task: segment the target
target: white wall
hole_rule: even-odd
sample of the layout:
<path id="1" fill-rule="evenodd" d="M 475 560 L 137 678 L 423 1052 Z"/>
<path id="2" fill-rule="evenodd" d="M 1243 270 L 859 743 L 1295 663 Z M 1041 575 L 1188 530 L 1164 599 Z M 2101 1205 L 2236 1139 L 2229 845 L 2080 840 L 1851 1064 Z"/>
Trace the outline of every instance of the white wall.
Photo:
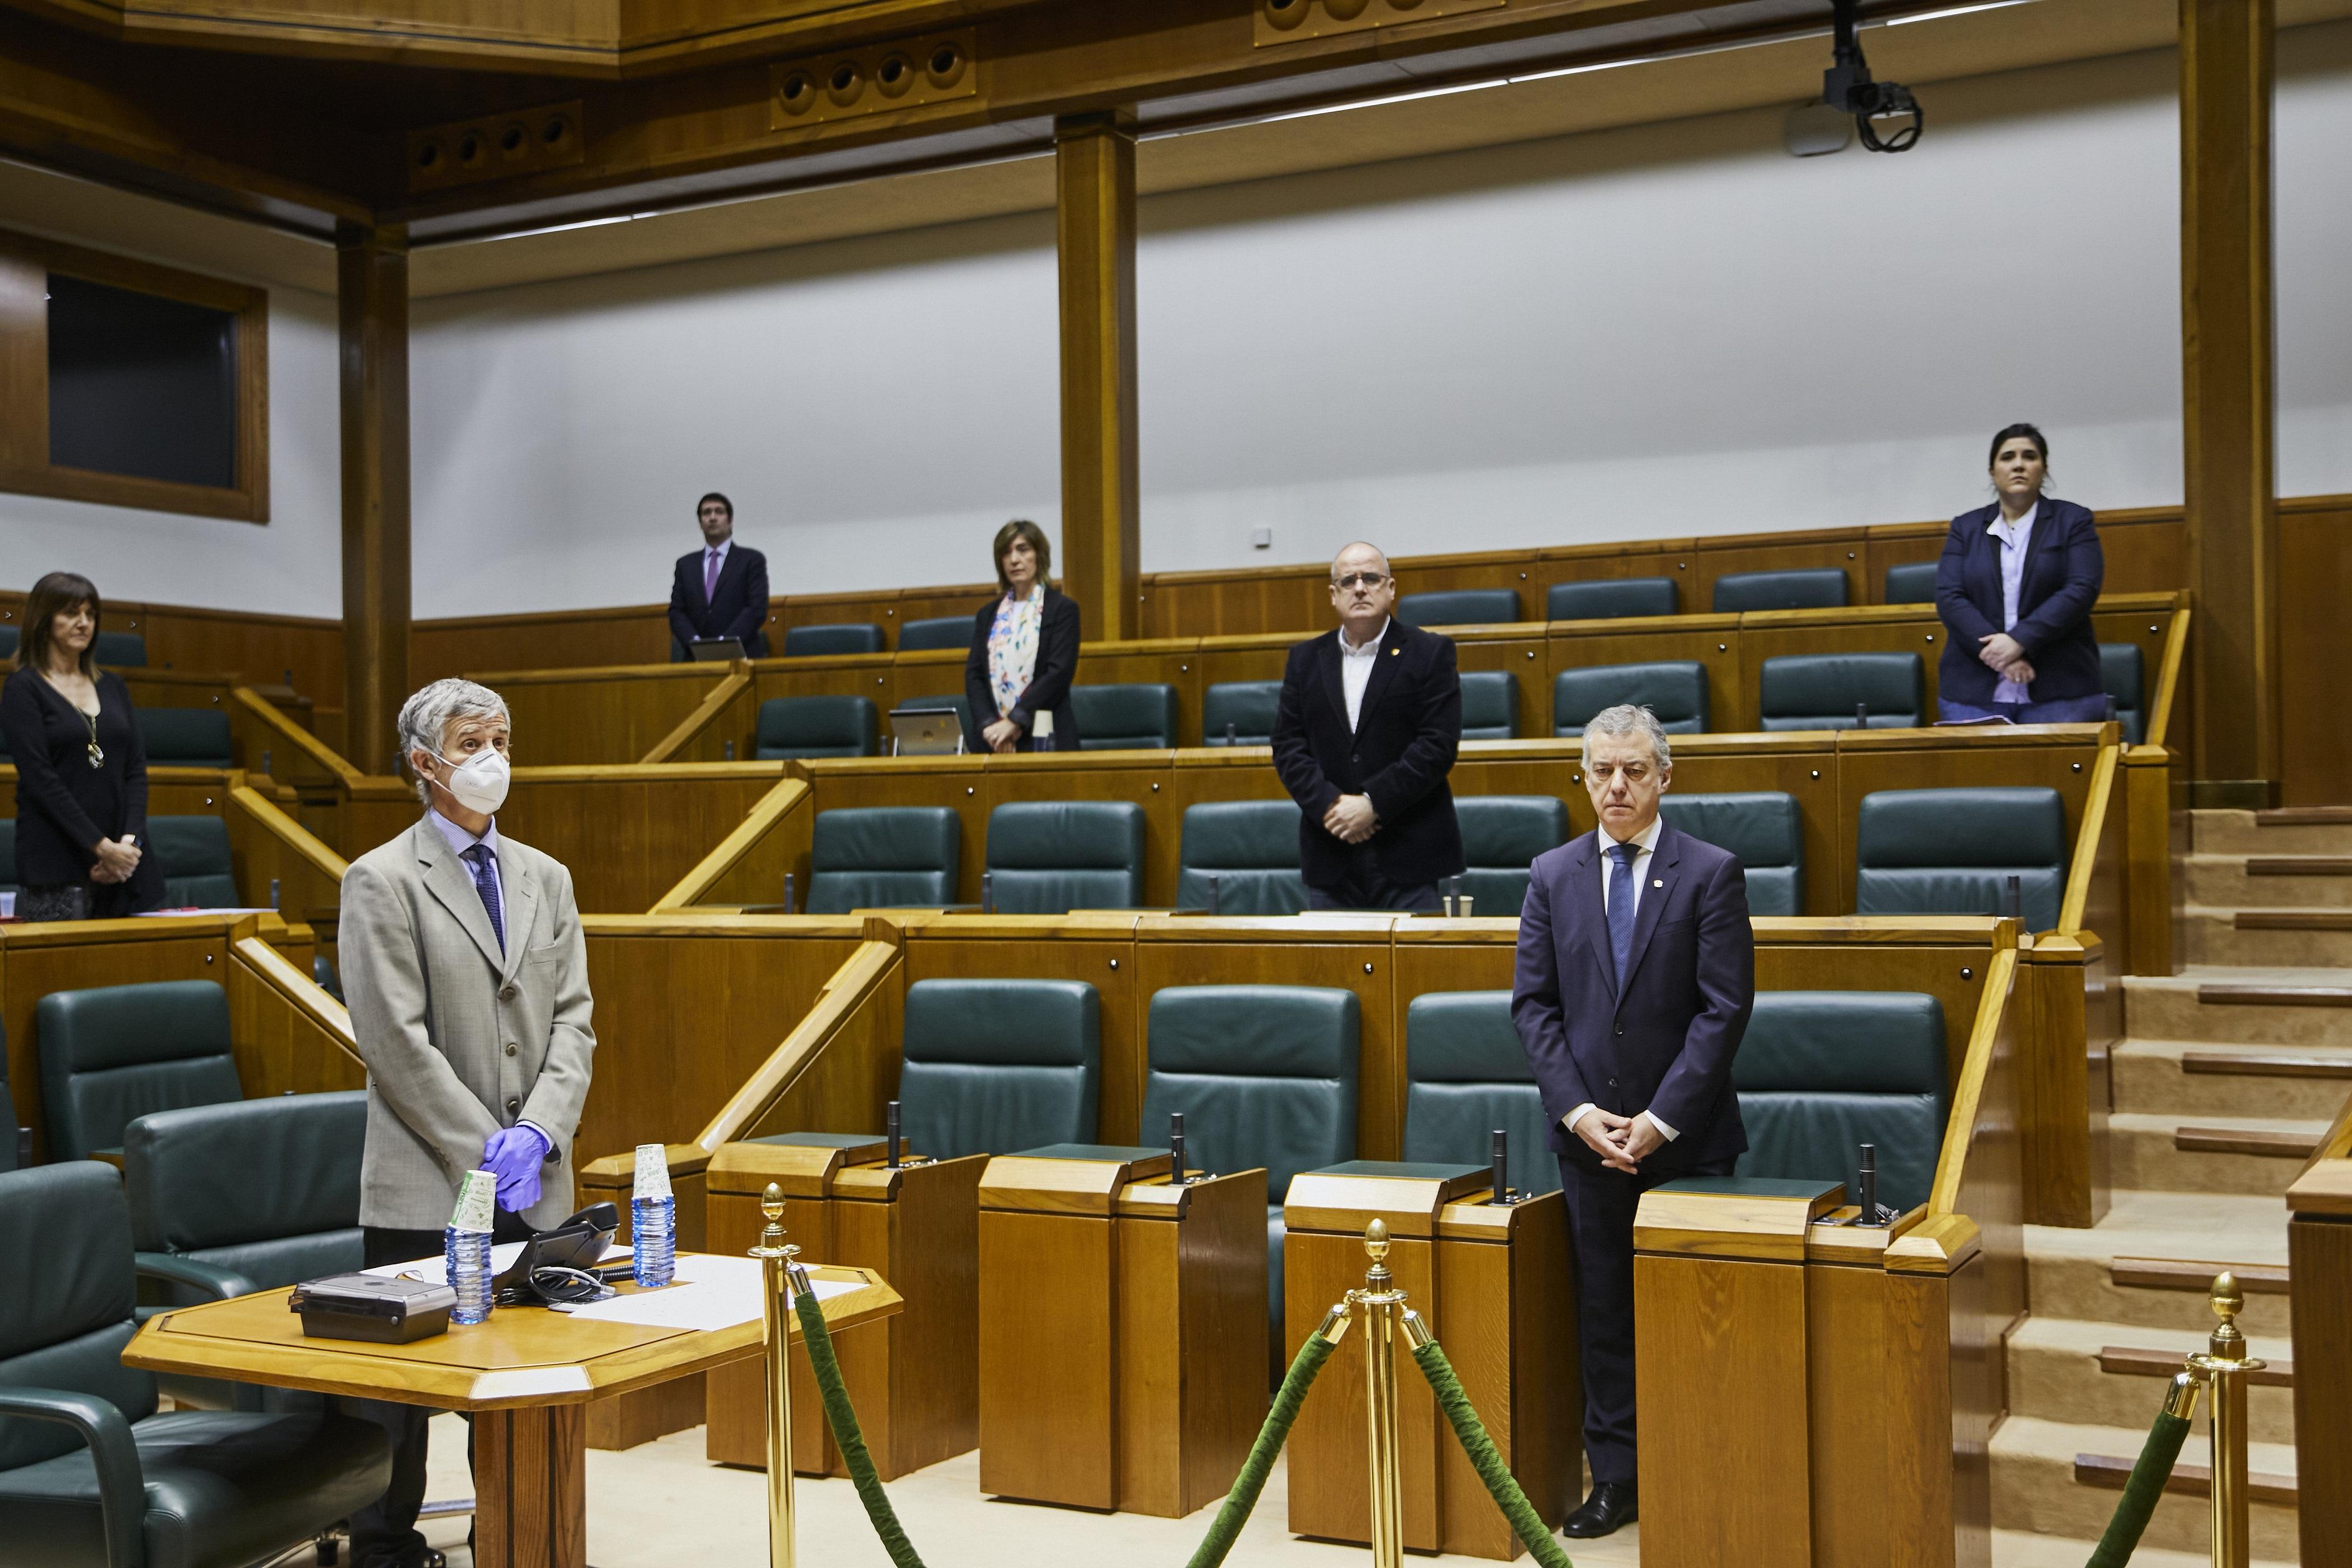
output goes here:
<path id="1" fill-rule="evenodd" d="M 266 525 L 71 501 L 0 491 L 0 583 L 22 591 L 49 570 L 72 570 L 89 577 L 108 599 L 336 618 L 341 615 L 336 306 L 331 299 L 285 287 L 271 287 L 268 325 L 270 521 Z"/>

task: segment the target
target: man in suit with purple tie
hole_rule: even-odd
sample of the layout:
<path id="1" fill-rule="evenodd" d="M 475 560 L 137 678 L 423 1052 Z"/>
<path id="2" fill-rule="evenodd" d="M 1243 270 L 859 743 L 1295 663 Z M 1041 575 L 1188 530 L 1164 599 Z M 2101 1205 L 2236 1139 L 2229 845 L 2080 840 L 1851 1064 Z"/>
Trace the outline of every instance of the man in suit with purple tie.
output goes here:
<path id="1" fill-rule="evenodd" d="M 705 542 L 701 549 L 681 557 L 676 565 L 668 618 L 673 636 L 672 661 L 689 659 L 688 645 L 696 638 L 740 637 L 749 657 L 764 658 L 769 650 L 763 629 L 769 614 L 769 583 L 763 553 L 734 543 L 732 502 L 722 493 L 704 494 L 697 505 L 698 521 Z"/>
<path id="2" fill-rule="evenodd" d="M 1577 1270 L 1586 1449 L 1594 1490 L 1562 1525 L 1570 1538 L 1604 1537 L 1637 1517 L 1633 1224 L 1641 1194 L 1675 1177 L 1727 1174 L 1748 1143 L 1731 1079 L 1732 1062 L 1754 1005 L 1754 947 L 1741 867 L 1734 856 L 1665 825 L 1658 809 L 1673 772 L 1668 737 L 1648 709 L 1620 705 L 1595 715 L 1584 731 L 1581 771 L 1601 826 L 1535 859 L 1518 931 L 1512 1015 L 1543 1101 L 1559 1165 Z"/>

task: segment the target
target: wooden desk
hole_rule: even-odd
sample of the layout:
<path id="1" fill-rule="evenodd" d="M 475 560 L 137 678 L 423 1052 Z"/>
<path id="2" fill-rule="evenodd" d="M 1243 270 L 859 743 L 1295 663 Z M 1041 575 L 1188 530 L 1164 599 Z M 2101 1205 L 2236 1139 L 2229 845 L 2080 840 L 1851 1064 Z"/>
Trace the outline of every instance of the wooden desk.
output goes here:
<path id="1" fill-rule="evenodd" d="M 978 1190 L 981 1488 L 991 1495 L 1178 1518 L 1223 1496 L 1238 1473 L 1267 1409 L 1265 1172 L 1258 1168 L 1171 1185 L 1167 1151 L 1097 1145 L 1062 1145 L 990 1159 Z"/>
<path id="2" fill-rule="evenodd" d="M 809 1256 L 876 1270 L 894 1282 L 905 1307 L 887 1321 L 844 1333 L 836 1345 L 844 1379 L 880 1478 L 886 1481 L 974 1447 L 978 1444 L 976 1194 L 986 1156 L 887 1166 L 885 1142 L 870 1135 L 797 1132 L 719 1146 L 707 1170 L 707 1233 L 715 1250 L 730 1251 L 756 1244 L 762 1224 L 761 1195 L 772 1181 L 784 1192 L 786 1229 Z M 715 1462 L 765 1468 L 766 1380 L 759 1364 L 747 1363 L 713 1371 L 708 1377 L 707 1456 Z M 832 1438 L 806 1363 L 795 1363 L 792 1443 L 796 1473 L 845 1476 L 849 1472 Z"/>
<path id="3" fill-rule="evenodd" d="M 498 1309 L 486 1322 L 400 1346 L 307 1338 L 288 1306 L 289 1289 L 163 1313 L 143 1325 L 122 1353 L 126 1365 L 475 1413 L 476 1563 L 482 1568 L 585 1568 L 585 1436 L 588 1402 L 761 1354 L 765 1327 L 758 1315 L 723 1329 L 698 1331 L 576 1320 L 541 1309 Z M 854 1283 L 857 1289 L 824 1300 L 824 1316 L 836 1330 L 867 1322 L 898 1310 L 898 1295 L 872 1270 L 824 1267 L 808 1270 L 813 1279 Z"/>
<path id="4" fill-rule="evenodd" d="M 1295 1177 L 1285 1207 L 1286 1342 L 1296 1347 L 1349 1290 L 1365 1283 L 1364 1227 L 1376 1216 L 1390 1227 L 1389 1268 L 1447 1353 L 1505 1461 L 1547 1525 L 1556 1526 L 1574 1503 L 1580 1477 L 1582 1400 L 1575 1352 L 1576 1314 L 1562 1196 L 1556 1192 L 1503 1206 L 1493 1204 L 1486 1168 L 1360 1161 Z M 1420 1370 L 1400 1357 L 1398 1395 L 1405 1545 L 1508 1562 L 1523 1550 L 1449 1429 Z M 1363 1357 L 1352 1335 L 1323 1368 L 1290 1436 L 1289 1529 L 1301 1535 L 1367 1543 L 1370 1519 Z"/>

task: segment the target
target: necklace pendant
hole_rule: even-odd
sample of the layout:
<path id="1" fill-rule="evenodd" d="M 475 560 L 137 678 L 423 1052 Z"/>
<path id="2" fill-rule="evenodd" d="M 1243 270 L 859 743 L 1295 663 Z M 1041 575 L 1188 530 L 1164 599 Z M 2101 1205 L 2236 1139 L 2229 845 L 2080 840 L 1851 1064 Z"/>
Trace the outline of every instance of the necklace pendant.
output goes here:
<path id="1" fill-rule="evenodd" d="M 89 764 L 93 770 L 101 768 L 105 759 L 105 754 L 100 745 L 94 740 L 87 747 Z"/>

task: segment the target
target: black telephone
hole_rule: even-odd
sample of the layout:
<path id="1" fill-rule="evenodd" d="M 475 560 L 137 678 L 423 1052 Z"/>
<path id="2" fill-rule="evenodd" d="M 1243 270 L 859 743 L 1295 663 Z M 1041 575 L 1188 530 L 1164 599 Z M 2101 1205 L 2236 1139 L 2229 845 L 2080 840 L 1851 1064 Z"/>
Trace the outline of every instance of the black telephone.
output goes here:
<path id="1" fill-rule="evenodd" d="M 592 1272 L 602 1260 L 620 1221 L 616 1205 L 608 1200 L 583 1209 L 556 1227 L 529 1238 L 516 1260 L 493 1280 L 493 1300 L 499 1306 L 583 1304 L 616 1294 Z"/>

